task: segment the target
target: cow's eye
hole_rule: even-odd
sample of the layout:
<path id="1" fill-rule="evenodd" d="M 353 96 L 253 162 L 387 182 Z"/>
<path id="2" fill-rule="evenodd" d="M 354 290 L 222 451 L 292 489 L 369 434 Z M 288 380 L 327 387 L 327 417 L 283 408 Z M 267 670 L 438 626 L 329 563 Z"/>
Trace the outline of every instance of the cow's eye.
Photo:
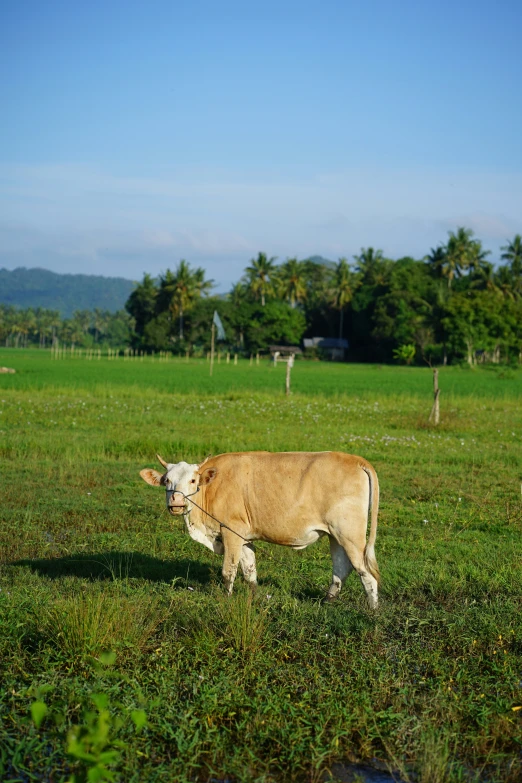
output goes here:
<path id="1" fill-rule="evenodd" d="M 192 484 L 196 483 L 195 482 L 195 479 L 193 479 L 189 482 Z"/>

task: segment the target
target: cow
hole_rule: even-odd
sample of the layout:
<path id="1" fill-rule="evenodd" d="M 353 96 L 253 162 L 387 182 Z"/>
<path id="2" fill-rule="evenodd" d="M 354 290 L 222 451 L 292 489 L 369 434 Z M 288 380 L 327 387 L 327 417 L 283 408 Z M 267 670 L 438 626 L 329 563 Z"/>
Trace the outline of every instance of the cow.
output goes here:
<path id="1" fill-rule="evenodd" d="M 231 595 L 238 564 L 247 583 L 254 588 L 258 585 L 253 541 L 262 540 L 300 550 L 328 534 L 333 567 L 332 580 L 324 601 L 336 599 L 347 576 L 354 569 L 358 573 L 372 609 L 377 606 L 379 573 L 374 550 L 377 528 L 379 489 L 377 474 L 371 464 L 361 457 L 338 452 L 256 452 L 225 453 L 208 458 L 199 464 L 168 463 L 156 455 L 165 472 L 142 469 L 139 474 L 148 485 L 165 487 L 168 512 L 174 517 L 183 516 L 189 535 L 215 553 L 224 555 L 222 571 L 226 589 Z M 366 535 L 369 514 L 371 521 L 368 541 Z"/>

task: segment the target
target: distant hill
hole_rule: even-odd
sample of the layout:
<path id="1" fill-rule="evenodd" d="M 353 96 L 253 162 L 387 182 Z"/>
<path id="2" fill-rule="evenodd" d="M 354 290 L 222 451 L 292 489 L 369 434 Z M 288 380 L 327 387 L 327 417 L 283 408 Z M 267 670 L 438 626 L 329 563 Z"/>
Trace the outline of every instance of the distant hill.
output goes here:
<path id="1" fill-rule="evenodd" d="M 315 255 L 307 258 L 308 262 L 309 261 L 329 267 L 334 267 L 336 263 L 319 255 Z"/>
<path id="2" fill-rule="evenodd" d="M 14 270 L 0 269 L 0 303 L 23 308 L 42 308 L 58 310 L 63 317 L 70 317 L 75 310 L 92 310 L 97 308 L 114 312 L 123 308 L 134 286 L 133 282 L 123 278 L 76 274 L 58 274 L 44 269 L 20 267 Z"/>

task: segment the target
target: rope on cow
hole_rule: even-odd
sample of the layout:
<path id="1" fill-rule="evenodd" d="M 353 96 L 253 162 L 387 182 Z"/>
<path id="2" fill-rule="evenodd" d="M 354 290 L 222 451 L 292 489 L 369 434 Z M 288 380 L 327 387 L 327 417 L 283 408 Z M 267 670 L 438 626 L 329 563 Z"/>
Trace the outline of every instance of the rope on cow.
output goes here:
<path id="1" fill-rule="evenodd" d="M 225 523 L 224 523 L 200 506 L 194 501 L 188 501 L 194 505 L 204 513 L 218 523 L 220 526 L 225 528 L 239 537 L 244 541 L 248 543 L 250 542 L 250 539 L 246 538 L 236 531 L 231 528 Z M 176 493 L 181 494 L 186 499 L 191 497 L 199 491 L 199 487 L 196 492 L 186 495 L 178 490 Z"/>

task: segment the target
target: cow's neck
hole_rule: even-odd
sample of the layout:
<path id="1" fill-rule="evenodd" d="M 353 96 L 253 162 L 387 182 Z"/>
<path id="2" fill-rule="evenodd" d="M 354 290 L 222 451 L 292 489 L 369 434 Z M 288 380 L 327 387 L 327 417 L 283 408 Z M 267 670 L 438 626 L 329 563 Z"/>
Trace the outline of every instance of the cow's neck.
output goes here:
<path id="1" fill-rule="evenodd" d="M 206 535 L 213 538 L 219 535 L 221 531 L 219 523 L 206 513 L 206 502 L 205 493 L 204 491 L 198 495 L 198 506 L 193 505 L 189 514 L 185 515 L 185 519 L 188 528 L 189 523 L 194 527 L 205 531 Z"/>

